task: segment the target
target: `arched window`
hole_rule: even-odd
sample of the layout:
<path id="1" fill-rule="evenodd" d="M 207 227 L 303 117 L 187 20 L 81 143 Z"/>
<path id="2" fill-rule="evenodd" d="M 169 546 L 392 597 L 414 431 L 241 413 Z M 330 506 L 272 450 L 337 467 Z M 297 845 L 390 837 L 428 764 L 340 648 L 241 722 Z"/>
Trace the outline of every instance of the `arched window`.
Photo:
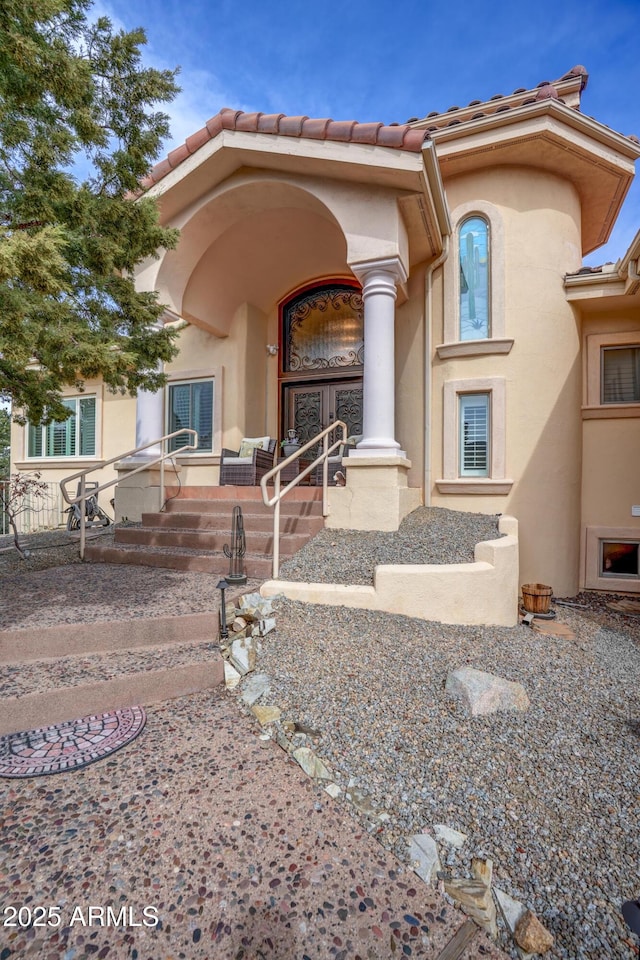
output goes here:
<path id="1" fill-rule="evenodd" d="M 482 217 L 475 215 L 464 220 L 458 228 L 459 256 L 459 341 L 486 339 L 491 337 L 490 285 L 490 246 L 489 223 Z"/>

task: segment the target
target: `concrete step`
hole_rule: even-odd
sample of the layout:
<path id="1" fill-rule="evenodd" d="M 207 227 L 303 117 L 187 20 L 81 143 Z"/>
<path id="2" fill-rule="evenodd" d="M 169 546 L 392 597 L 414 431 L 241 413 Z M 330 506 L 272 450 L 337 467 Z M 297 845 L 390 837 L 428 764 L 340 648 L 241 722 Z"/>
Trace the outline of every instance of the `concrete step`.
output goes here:
<path id="1" fill-rule="evenodd" d="M 100 680 L 28 694 L 18 697 L 3 697 L 0 701 L 0 735 L 30 730 L 81 717 L 137 705 L 148 705 L 214 688 L 224 682 L 224 666 L 221 658 L 160 669 L 124 674 L 109 680 Z"/>
<path id="2" fill-rule="evenodd" d="M 225 545 L 230 545 L 231 540 L 230 531 L 194 530 L 177 530 L 169 528 L 129 527 L 116 528 L 115 537 L 115 545 L 135 544 L 139 546 L 172 548 L 176 547 L 202 551 L 209 551 L 221 554 Z M 266 556 L 270 557 L 273 553 L 273 533 L 252 533 L 245 530 L 247 557 Z M 290 556 L 302 547 L 309 539 L 309 534 L 290 533 L 280 539 L 280 551 L 283 556 Z"/>
<path id="3" fill-rule="evenodd" d="M 149 647 L 170 646 L 175 644 L 213 642 L 217 640 L 218 614 L 216 609 L 208 612 L 177 616 L 141 617 L 126 620 L 104 621 L 70 624 L 65 623 L 47 627 L 0 631 L 0 664 L 18 663 L 41 660 L 45 658 L 103 653 Z"/>
<path id="4" fill-rule="evenodd" d="M 184 548 L 146 547 L 129 544 L 122 544 L 110 546 L 97 544 L 87 544 L 85 556 L 88 561 L 104 563 L 121 563 L 209 573 L 223 578 L 229 573 L 229 560 L 220 553 L 207 553 L 200 550 Z M 247 578 L 266 579 L 271 577 L 272 569 L 272 559 L 265 557 L 259 558 L 244 556 L 244 567 Z"/>
<path id="5" fill-rule="evenodd" d="M 264 502 L 260 486 L 225 486 L 205 486 L 165 487 L 165 494 L 167 498 L 173 498 L 170 502 L 174 503 L 181 500 L 228 500 L 233 502 L 244 501 Z M 299 485 L 291 490 L 287 495 L 285 502 L 322 500 L 322 487 Z"/>
<path id="6" fill-rule="evenodd" d="M 243 517 L 260 516 L 273 517 L 273 508 L 258 500 L 239 503 L 232 499 L 212 498 L 210 499 L 180 499 L 170 500 L 166 503 L 165 512 L 168 515 L 176 513 L 185 513 L 207 515 L 214 515 L 226 518 L 226 522 L 230 525 L 233 508 L 237 505 L 242 507 Z M 322 500 L 290 500 L 286 499 L 281 502 L 280 516 L 322 517 Z"/>
<path id="7" fill-rule="evenodd" d="M 168 528 L 176 530 L 195 530 L 224 531 L 226 537 L 230 538 L 231 524 L 231 511 L 222 515 L 216 513 L 174 512 L 167 513 L 142 513 L 142 526 L 148 528 Z M 311 537 L 322 530 L 324 525 L 322 517 L 318 515 L 303 516 L 297 515 L 281 515 L 280 524 L 281 535 L 300 533 Z M 271 532 L 273 528 L 273 516 L 266 514 L 250 514 L 243 511 L 244 527 L 247 534 L 251 532 Z"/>
<path id="8" fill-rule="evenodd" d="M 0 735 L 34 729 L 63 721 L 136 705 L 147 705 L 213 688 L 224 682 L 224 668 L 218 645 L 218 623 L 216 610 L 208 612 L 178 617 L 157 617 L 74 624 L 0 632 Z"/>

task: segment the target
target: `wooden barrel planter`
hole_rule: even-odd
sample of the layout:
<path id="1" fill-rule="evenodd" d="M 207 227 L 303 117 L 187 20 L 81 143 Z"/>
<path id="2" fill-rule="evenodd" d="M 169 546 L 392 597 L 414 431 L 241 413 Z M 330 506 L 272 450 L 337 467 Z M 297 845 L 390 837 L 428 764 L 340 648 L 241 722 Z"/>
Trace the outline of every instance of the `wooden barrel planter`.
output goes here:
<path id="1" fill-rule="evenodd" d="M 551 597 L 553 593 L 553 588 L 548 585 L 537 583 L 525 584 L 521 587 L 523 602 L 523 606 L 526 612 L 536 614 L 547 614 L 550 610 Z"/>

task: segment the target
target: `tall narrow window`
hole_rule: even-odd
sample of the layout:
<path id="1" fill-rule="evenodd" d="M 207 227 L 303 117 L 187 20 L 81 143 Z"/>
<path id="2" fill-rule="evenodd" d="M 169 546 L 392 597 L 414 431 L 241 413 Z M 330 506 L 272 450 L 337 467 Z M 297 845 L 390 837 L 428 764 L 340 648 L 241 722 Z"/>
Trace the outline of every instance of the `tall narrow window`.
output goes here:
<path id="1" fill-rule="evenodd" d="M 213 380 L 203 380 L 169 385 L 168 413 L 168 432 L 172 433 L 183 428 L 195 429 L 198 434 L 198 445 L 197 452 L 213 452 Z M 170 442 L 170 451 L 176 451 L 191 443 L 191 435 L 186 434 L 173 438 Z"/>
<path id="2" fill-rule="evenodd" d="M 96 456 L 96 397 L 81 397 L 65 399 L 63 405 L 73 412 L 64 422 L 56 422 L 43 426 L 34 426 L 30 424 L 28 430 L 28 457 L 33 458 L 45 457 L 54 458 L 85 456 Z"/>
<path id="3" fill-rule="evenodd" d="M 602 377 L 601 404 L 640 403 L 640 347 L 634 346 L 627 347 L 607 347 L 602 350 Z"/>
<path id="4" fill-rule="evenodd" d="M 489 297 L 490 291 L 490 256 L 489 227 L 486 220 L 478 216 L 472 216 L 462 222 L 459 228 L 459 259 L 460 271 L 459 318 L 460 330 L 459 337 L 461 341 L 490 338 L 491 331 Z"/>
<path id="5" fill-rule="evenodd" d="M 460 440 L 459 463 L 459 476 L 464 477 L 488 477 L 490 468 L 489 453 L 489 394 L 464 394 L 459 396 L 459 436 Z"/>

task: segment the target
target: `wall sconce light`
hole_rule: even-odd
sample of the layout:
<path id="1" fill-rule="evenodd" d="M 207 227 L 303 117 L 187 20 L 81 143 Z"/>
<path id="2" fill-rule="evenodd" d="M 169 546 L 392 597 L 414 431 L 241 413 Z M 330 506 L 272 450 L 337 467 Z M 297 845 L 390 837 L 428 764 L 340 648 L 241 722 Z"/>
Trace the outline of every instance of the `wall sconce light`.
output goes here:
<path id="1" fill-rule="evenodd" d="M 267 352 L 270 356 L 274 356 L 277 355 L 279 348 L 277 344 L 267 344 L 266 346 Z"/>

